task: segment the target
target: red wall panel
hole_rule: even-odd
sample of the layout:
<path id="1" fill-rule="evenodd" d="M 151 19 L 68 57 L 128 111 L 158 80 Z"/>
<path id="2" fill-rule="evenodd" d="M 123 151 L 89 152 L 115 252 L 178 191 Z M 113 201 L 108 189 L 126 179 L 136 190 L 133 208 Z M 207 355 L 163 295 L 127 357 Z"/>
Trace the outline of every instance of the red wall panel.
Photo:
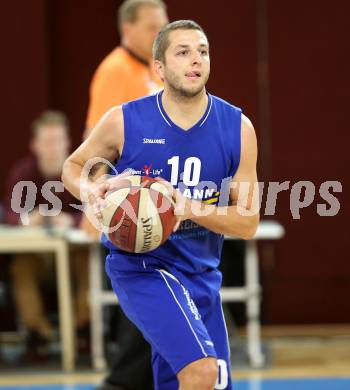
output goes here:
<path id="1" fill-rule="evenodd" d="M 0 167 L 0 193 L 3 188 L 3 183 L 10 166 L 27 151 L 30 132 L 30 123 L 47 105 L 49 92 L 48 87 L 48 46 L 46 0 L 37 0 L 30 2 L 22 2 L 20 6 L 16 2 L 6 1 L 1 2 L 1 11 L 0 38 L 2 53 L 0 68 L 0 76 L 1 92 L 0 96 L 1 116 L 1 129 L 2 141 L 0 145 L 1 162 Z"/>
<path id="2" fill-rule="evenodd" d="M 277 209 L 277 217 L 285 225 L 287 232 L 285 239 L 276 245 L 274 267 L 265 266 L 263 276 L 265 296 L 265 317 L 268 322 L 336 322 L 349 321 L 348 298 L 350 291 L 350 267 L 348 245 L 348 226 L 349 209 L 345 194 L 349 185 L 348 168 L 350 164 L 347 112 L 350 87 L 348 71 L 350 65 L 347 28 L 347 16 L 350 10 L 349 3 L 341 2 L 332 8 L 327 2 L 269 2 L 268 16 L 269 30 L 269 71 L 270 75 L 272 152 L 273 179 L 277 181 L 291 180 L 292 184 L 300 180 L 308 180 L 314 183 L 317 190 L 322 182 L 329 180 L 342 181 L 343 193 L 335 195 L 341 200 L 341 209 L 336 217 L 320 217 L 316 211 L 316 202 L 323 202 L 318 194 L 312 206 L 301 212 L 301 220 L 293 220 L 291 216 L 289 194 L 281 194 Z"/>
<path id="3" fill-rule="evenodd" d="M 323 201 L 318 194 L 312 207 L 301 211 L 301 220 L 293 220 L 290 211 L 290 191 L 279 194 L 276 217 L 286 228 L 286 237 L 278 243 L 261 245 L 264 297 L 263 306 L 265 322 L 344 322 L 350 320 L 350 312 L 346 310 L 350 288 L 350 266 L 347 241 L 349 208 L 345 193 L 349 187 L 349 139 L 347 118 L 350 86 L 349 77 L 349 49 L 347 29 L 350 4 L 342 0 L 332 7 L 327 2 L 285 2 L 267 1 L 269 100 L 271 126 L 266 134 L 260 130 L 257 71 L 258 51 L 256 20 L 257 9 L 255 0 L 217 2 L 193 2 L 168 0 L 170 19 L 192 18 L 199 22 L 207 32 L 211 46 L 212 74 L 207 87 L 210 91 L 243 108 L 244 113 L 253 120 L 257 131 L 260 150 L 264 150 L 267 142 L 271 143 L 271 155 L 260 155 L 260 171 L 265 171 L 262 165 L 271 163 L 271 179 L 277 181 L 289 180 L 293 184 L 301 179 L 313 181 L 317 189 L 324 180 L 340 180 L 343 185 L 343 194 L 338 194 L 342 207 L 337 217 L 318 217 L 315 203 Z M 51 107 L 65 111 L 71 120 L 74 145 L 80 143 L 87 108 L 89 82 L 98 63 L 119 42 L 115 23 L 116 8 L 121 1 L 107 0 L 37 0 L 17 5 L 8 1 L 2 3 L 1 41 L 5 57 L 1 63 L 1 80 L 2 132 L 5 142 L 1 143 L 0 191 L 7 171 L 14 161 L 25 153 L 28 142 L 29 124 L 41 110 Z"/>

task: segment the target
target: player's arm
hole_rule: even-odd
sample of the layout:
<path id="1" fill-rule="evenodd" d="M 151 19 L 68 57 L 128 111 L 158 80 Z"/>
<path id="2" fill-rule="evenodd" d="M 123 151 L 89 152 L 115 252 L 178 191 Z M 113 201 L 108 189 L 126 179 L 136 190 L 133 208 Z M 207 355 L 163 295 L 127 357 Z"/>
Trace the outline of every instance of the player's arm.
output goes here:
<path id="1" fill-rule="evenodd" d="M 249 119 L 242 115 L 241 134 L 241 158 L 239 167 L 231 183 L 230 198 L 232 205 L 224 208 L 211 205 L 205 205 L 198 201 L 187 199 L 183 199 L 185 206 L 184 215 L 179 219 L 190 219 L 199 224 L 214 232 L 246 239 L 250 239 L 255 234 L 259 221 L 259 198 L 256 168 L 257 156 L 257 142 L 254 129 Z M 204 213 L 199 212 L 204 210 Z"/>
<path id="2" fill-rule="evenodd" d="M 102 184 L 98 184 L 93 180 L 96 176 L 96 171 L 102 166 L 99 164 L 93 164 L 87 175 L 85 170 L 95 158 L 102 158 L 111 162 L 119 157 L 123 148 L 124 138 L 124 126 L 122 109 L 120 106 L 113 108 L 104 115 L 95 127 L 89 136 L 68 158 L 64 163 L 62 175 L 62 180 L 66 188 L 77 198 L 81 200 L 81 194 L 84 190 L 89 196 L 91 192 L 96 192 L 95 196 L 102 196 L 108 189 L 104 188 Z"/>

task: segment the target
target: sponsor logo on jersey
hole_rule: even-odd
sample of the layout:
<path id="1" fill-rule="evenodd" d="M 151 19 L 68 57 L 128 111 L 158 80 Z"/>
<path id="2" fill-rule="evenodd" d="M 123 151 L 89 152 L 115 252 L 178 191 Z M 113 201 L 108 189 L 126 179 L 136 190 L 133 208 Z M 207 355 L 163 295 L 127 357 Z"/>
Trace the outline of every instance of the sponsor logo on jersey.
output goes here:
<path id="1" fill-rule="evenodd" d="M 152 163 L 148 165 L 144 165 L 143 170 L 142 168 L 144 175 L 149 176 L 151 171 L 152 165 Z"/>
<path id="2" fill-rule="evenodd" d="M 165 139 L 163 138 L 157 139 L 159 138 L 143 138 L 143 144 L 165 144 Z"/>
<path id="3" fill-rule="evenodd" d="M 152 168 L 152 163 L 149 164 L 145 164 L 142 168 L 142 169 L 137 170 L 133 169 L 133 174 L 138 175 L 150 176 L 157 177 L 155 176 L 160 176 L 164 169 Z"/>
<path id="4" fill-rule="evenodd" d="M 197 200 L 201 200 L 204 202 L 202 203 L 211 204 L 216 204 L 219 200 L 220 195 L 220 191 L 216 191 L 215 189 L 208 188 L 202 189 L 192 188 L 194 189 L 189 188 L 185 188 L 182 192 L 183 196 Z"/>
<path id="5" fill-rule="evenodd" d="M 200 320 L 201 318 L 201 317 L 196 306 L 194 302 L 191 298 L 187 289 L 183 286 L 182 286 L 184 294 L 186 298 L 187 302 L 187 304 L 190 310 L 194 316 L 194 317 L 196 320 Z"/>

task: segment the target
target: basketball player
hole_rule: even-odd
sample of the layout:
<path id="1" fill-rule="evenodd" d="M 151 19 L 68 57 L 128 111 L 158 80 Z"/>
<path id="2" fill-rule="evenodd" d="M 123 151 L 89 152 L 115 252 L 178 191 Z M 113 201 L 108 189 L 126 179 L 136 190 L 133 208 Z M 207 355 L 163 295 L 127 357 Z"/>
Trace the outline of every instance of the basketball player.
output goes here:
<path id="1" fill-rule="evenodd" d="M 100 206 L 107 191 L 118 186 L 126 173 L 100 183 L 89 180 L 82 182 L 80 178 L 85 163 L 95 157 L 102 157 L 110 161 L 118 160 L 115 167 L 120 173 L 128 168 L 139 170 L 152 164 L 149 174 L 161 176 L 178 189 L 174 192 L 178 222 L 177 229 L 162 246 L 151 252 L 142 255 L 123 252 L 117 248 L 104 236 L 103 241 L 111 250 L 106 262 L 106 269 L 124 312 L 137 326 L 152 346 L 152 360 L 155 388 L 162 390 L 175 389 L 188 390 L 231 389 L 229 350 L 219 291 L 221 284 L 221 273 L 217 270 L 224 234 L 250 239 L 253 235 L 259 221 L 258 211 L 254 213 L 256 196 L 252 185 L 257 182 L 256 168 L 257 148 L 255 133 L 251 123 L 236 107 L 206 92 L 205 86 L 209 76 L 210 64 L 208 40 L 201 27 L 193 21 L 184 20 L 170 23 L 161 30 L 154 43 L 154 67 L 164 82 L 164 91 L 123 105 L 107 112 L 88 138 L 65 162 L 63 180 L 67 188 L 77 197 L 86 190 L 96 215 L 100 217 Z M 227 192 L 230 183 L 230 203 L 222 201 L 217 205 L 217 197 Z M 249 190 L 237 192 L 244 182 Z M 197 213 L 206 204 L 205 213 Z"/>

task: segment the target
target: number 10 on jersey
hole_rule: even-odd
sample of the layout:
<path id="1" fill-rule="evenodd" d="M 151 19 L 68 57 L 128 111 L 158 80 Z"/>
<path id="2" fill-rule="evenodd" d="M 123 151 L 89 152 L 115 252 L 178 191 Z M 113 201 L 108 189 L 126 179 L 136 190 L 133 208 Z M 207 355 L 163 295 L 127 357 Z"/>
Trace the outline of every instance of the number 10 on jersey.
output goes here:
<path id="1" fill-rule="evenodd" d="M 201 160 L 196 157 L 188 157 L 185 161 L 184 165 L 184 169 L 183 173 L 182 178 L 183 183 L 187 186 L 195 186 L 199 183 L 201 170 Z M 179 168 L 180 156 L 174 156 L 167 161 L 170 166 L 171 164 L 171 177 L 170 181 L 173 186 L 177 185 L 179 181 Z"/>

